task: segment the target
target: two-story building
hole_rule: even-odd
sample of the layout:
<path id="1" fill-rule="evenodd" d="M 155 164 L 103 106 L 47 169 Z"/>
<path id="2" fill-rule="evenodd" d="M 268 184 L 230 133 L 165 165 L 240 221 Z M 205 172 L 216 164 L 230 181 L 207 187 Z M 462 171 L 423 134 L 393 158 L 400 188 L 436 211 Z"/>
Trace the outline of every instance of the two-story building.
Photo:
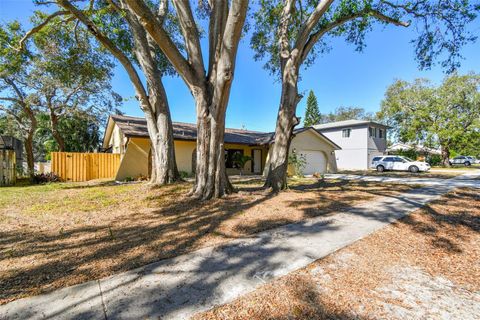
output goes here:
<path id="1" fill-rule="evenodd" d="M 387 146 L 387 131 L 388 127 L 382 124 L 376 122 L 365 120 L 348 120 L 317 125 L 313 127 L 340 147 L 341 149 L 335 151 L 336 160 L 338 169 L 348 170 L 351 169 L 368 169 L 371 161 L 373 157 L 385 154 Z"/>

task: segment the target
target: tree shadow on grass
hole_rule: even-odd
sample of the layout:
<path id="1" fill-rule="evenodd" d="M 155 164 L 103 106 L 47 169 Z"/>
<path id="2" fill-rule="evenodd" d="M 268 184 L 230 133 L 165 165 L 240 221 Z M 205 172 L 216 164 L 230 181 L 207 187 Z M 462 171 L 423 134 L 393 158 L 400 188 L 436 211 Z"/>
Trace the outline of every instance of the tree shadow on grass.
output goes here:
<path id="1" fill-rule="evenodd" d="M 454 192 L 450 192 L 439 199 L 427 204 L 422 208 L 421 215 L 411 215 L 401 219 L 398 223 L 409 226 L 412 230 L 423 235 L 429 239 L 432 248 L 442 249 L 453 254 L 458 253 L 464 253 L 460 244 L 466 241 L 464 230 L 480 233 L 480 196 L 477 190 L 458 189 Z"/>
<path id="2" fill-rule="evenodd" d="M 159 195 L 150 199 L 153 204 L 161 204 L 161 208 L 147 213 L 134 212 L 122 218 L 122 223 L 115 222 L 110 225 L 86 226 L 78 228 L 71 228 L 58 234 L 46 234 L 42 232 L 31 232 L 23 234 L 16 232 L 0 231 L 2 259 L 34 259 L 38 255 L 45 255 L 49 257 L 33 266 L 15 270 L 2 277 L 0 287 L 0 300 L 5 301 L 22 296 L 51 291 L 56 288 L 70 285 L 143 266 L 155 261 L 161 260 L 160 265 L 171 263 L 167 258 L 175 257 L 212 243 L 217 245 L 214 250 L 229 250 L 228 244 L 209 242 L 210 237 L 231 238 L 229 234 L 222 234 L 220 226 L 226 221 L 246 210 L 274 198 L 274 194 L 256 194 L 247 200 L 238 195 L 226 199 L 203 202 L 179 196 L 178 192 L 173 188 L 162 188 Z M 192 270 L 197 276 L 186 280 L 188 292 L 199 292 L 194 298 L 181 304 L 169 303 L 169 298 L 180 294 L 177 287 L 162 287 L 162 295 L 166 294 L 164 310 L 173 313 L 189 306 L 198 306 L 199 301 L 206 300 L 210 302 L 232 288 L 222 287 L 221 283 L 228 283 L 232 273 L 243 268 L 248 268 L 249 278 L 267 280 L 271 277 L 267 271 L 276 268 L 280 262 L 267 258 L 294 249 L 280 246 L 274 247 L 249 246 L 242 244 L 242 252 L 232 252 L 203 261 Z M 305 186 L 297 186 L 290 188 L 294 193 L 325 188 L 336 188 L 333 192 L 348 192 L 349 181 L 318 182 Z M 279 220 L 263 221 L 264 225 L 246 225 L 241 231 L 246 235 L 290 223 L 289 219 Z M 303 222 L 295 224 L 296 232 L 303 235 L 321 230 L 333 230 L 328 221 L 318 221 L 316 228 Z M 308 207 L 319 201 L 326 202 L 333 201 L 320 193 L 313 199 L 307 199 L 304 204 L 294 200 L 290 202 L 291 206 L 306 205 L 305 217 L 314 217 L 320 214 L 307 211 Z M 347 206 L 350 200 L 347 195 L 344 201 L 328 205 L 322 209 L 327 212 L 330 205 L 332 211 L 341 206 Z M 369 191 L 372 195 L 383 193 L 382 189 L 365 182 L 358 184 L 366 188 L 371 187 Z M 147 290 L 145 294 L 156 295 L 159 289 Z M 389 217 L 371 215 L 371 219 L 385 219 Z M 118 290 L 127 285 L 123 284 L 118 288 L 109 288 L 106 292 Z M 174 266 L 170 265 L 162 272 L 169 272 Z M 135 305 L 135 296 L 127 304 Z M 117 306 L 115 310 L 121 311 L 123 306 Z M 165 204 L 165 198 L 173 200 Z"/>
<path id="3" fill-rule="evenodd" d="M 0 261 L 22 259 L 18 268 L 2 276 L 0 287 L 0 301 L 5 301 L 26 295 L 37 294 L 92 279 L 97 279 L 115 273 L 132 269 L 156 261 L 173 257 L 212 243 L 217 243 L 281 226 L 296 221 L 286 218 L 261 219 L 258 223 L 244 223 L 234 230 L 238 235 L 223 232 L 220 226 L 226 221 L 276 196 L 270 193 L 258 193 L 246 199 L 238 194 L 226 199 L 203 202 L 180 196 L 186 185 L 159 188 L 159 194 L 147 200 L 161 208 L 147 213 L 135 212 L 122 217 L 122 221 L 114 221 L 108 224 L 83 226 L 63 229 L 59 228 L 58 233 L 31 230 L 27 232 L 15 231 L 0 231 Z M 344 195 L 342 200 L 337 201 L 330 199 L 319 192 L 313 199 L 307 199 L 302 202 L 293 200 L 288 203 L 291 207 L 300 205 L 305 207 L 305 218 L 314 217 L 348 207 L 356 197 Z M 303 186 L 295 186 L 290 189 L 299 193 L 318 189 L 333 188 L 338 192 L 347 191 L 352 182 L 344 181 L 322 181 Z M 29 264 L 30 259 L 40 259 L 40 263 Z M 247 192 L 249 187 L 240 187 L 240 192 Z M 316 207 L 319 202 L 328 204 L 320 208 Z M 368 183 L 362 183 L 363 188 L 368 187 Z"/>

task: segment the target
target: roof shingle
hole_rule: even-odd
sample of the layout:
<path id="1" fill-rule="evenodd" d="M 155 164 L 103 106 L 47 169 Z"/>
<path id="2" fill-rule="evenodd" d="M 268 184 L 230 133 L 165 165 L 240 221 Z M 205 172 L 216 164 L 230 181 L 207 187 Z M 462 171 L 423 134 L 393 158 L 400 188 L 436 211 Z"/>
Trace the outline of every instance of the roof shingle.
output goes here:
<path id="1" fill-rule="evenodd" d="M 226 128 L 225 131 L 224 141 L 227 143 L 232 143 L 254 145 L 268 144 L 273 139 L 273 133 L 267 133 L 247 130 Z M 146 120 L 143 118 L 127 116 L 113 115 L 111 117 L 127 137 L 149 137 L 147 127 Z M 195 124 L 179 122 L 173 122 L 174 139 L 181 140 L 196 140 L 197 134 L 197 129 Z"/>

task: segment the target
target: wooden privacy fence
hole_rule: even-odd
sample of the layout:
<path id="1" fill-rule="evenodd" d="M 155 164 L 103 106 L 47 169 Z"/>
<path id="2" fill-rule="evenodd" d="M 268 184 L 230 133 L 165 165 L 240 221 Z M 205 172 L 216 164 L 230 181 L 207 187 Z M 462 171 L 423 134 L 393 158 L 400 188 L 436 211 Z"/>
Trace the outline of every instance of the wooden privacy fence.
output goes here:
<path id="1" fill-rule="evenodd" d="M 51 152 L 51 171 L 57 174 L 62 180 L 78 182 L 106 178 L 112 179 L 116 176 L 120 163 L 120 154 L 102 153 L 84 153 L 62 152 Z"/>
<path id="2" fill-rule="evenodd" d="M 16 155 L 14 150 L 0 149 L 0 186 L 6 186 L 15 184 L 16 180 Z"/>

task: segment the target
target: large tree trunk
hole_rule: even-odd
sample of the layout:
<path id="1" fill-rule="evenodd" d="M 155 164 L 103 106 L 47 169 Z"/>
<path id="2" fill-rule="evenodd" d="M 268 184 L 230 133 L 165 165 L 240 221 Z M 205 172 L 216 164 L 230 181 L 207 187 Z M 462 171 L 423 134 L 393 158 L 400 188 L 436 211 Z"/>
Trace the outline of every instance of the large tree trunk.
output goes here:
<path id="1" fill-rule="evenodd" d="M 65 150 L 65 142 L 61 134 L 58 129 L 59 118 L 58 117 L 56 113 L 52 110 L 50 112 L 50 119 L 52 135 L 57 143 L 58 145 L 58 151 L 60 152 L 64 152 Z"/>
<path id="2" fill-rule="evenodd" d="M 299 119 L 295 116 L 297 105 L 301 98 L 298 92 L 297 82 L 298 80 L 298 69 L 294 64 L 291 58 L 286 64 L 283 74 L 281 100 L 278 113 L 275 132 L 275 138 L 274 143 L 270 152 L 270 156 L 266 181 L 264 187 L 271 188 L 275 193 L 287 187 L 287 180 L 288 158 L 290 145 L 293 134 L 294 127 L 299 124 Z"/>
<path id="3" fill-rule="evenodd" d="M 169 107 L 168 100 L 162 80 L 162 73 L 155 58 L 156 47 L 143 28 L 135 15 L 131 12 L 127 10 L 127 18 L 130 24 L 135 44 L 134 52 L 146 79 L 148 94 L 148 101 L 140 99 L 140 105 L 145 115 L 149 136 L 151 141 L 152 163 L 150 183 L 156 185 L 161 185 L 175 182 L 180 179 L 176 164 L 173 134 L 173 127 Z"/>
<path id="4" fill-rule="evenodd" d="M 34 170 L 34 160 L 33 143 L 33 139 L 34 131 L 30 130 L 24 140 L 24 145 L 26 153 L 27 161 L 27 172 L 30 179 L 33 179 L 35 171 Z"/>
<path id="5" fill-rule="evenodd" d="M 235 190 L 230 182 L 226 173 L 225 160 L 224 138 L 225 122 L 225 112 L 220 111 L 226 108 L 226 104 L 213 106 L 212 99 L 205 98 L 206 94 L 201 93 L 196 96 L 197 112 L 197 138 L 196 161 L 196 174 L 195 183 L 190 194 L 196 198 L 206 200 L 213 197 L 218 198 L 231 193 Z M 229 94 L 221 91 L 221 95 Z M 208 110 L 215 111 L 212 113 Z"/>
<path id="6" fill-rule="evenodd" d="M 144 28 L 160 48 L 172 65 L 188 86 L 195 99 L 197 112 L 197 146 L 196 181 L 191 192 L 194 197 L 205 199 L 213 197 L 220 197 L 233 191 L 227 176 L 225 168 L 224 145 L 225 113 L 228 101 L 238 46 L 245 20 L 248 6 L 248 0 L 230 1 L 230 7 L 226 1 L 210 1 L 209 46 L 208 73 L 205 72 L 204 61 L 200 44 L 200 37 L 189 1 L 173 1 L 184 42 L 183 48 L 187 54 L 188 58 L 184 57 L 176 44 L 162 25 L 162 20 L 142 1 L 124 0 L 130 10 L 136 14 Z"/>
<path id="7" fill-rule="evenodd" d="M 450 160 L 449 162 L 450 156 L 450 151 L 448 146 L 441 146 L 441 152 L 442 162 L 443 166 L 448 167 L 450 167 Z"/>
<path id="8" fill-rule="evenodd" d="M 150 103 L 155 109 L 155 115 L 149 112 L 145 112 L 148 130 L 151 142 L 152 160 L 152 168 L 151 172 L 150 183 L 157 185 L 172 183 L 180 179 L 176 164 L 174 144 L 173 133 L 173 128 L 166 95 L 162 84 L 155 91 L 150 86 Z"/>

